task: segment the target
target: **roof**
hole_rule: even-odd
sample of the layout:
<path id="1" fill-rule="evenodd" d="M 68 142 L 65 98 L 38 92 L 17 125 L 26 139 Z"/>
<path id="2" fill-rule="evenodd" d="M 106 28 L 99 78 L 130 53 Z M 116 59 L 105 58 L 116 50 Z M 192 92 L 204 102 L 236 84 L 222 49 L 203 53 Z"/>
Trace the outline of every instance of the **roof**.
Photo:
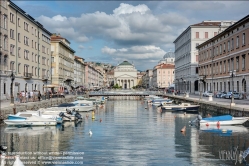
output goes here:
<path id="1" fill-rule="evenodd" d="M 190 28 L 195 27 L 201 26 L 206 27 L 217 27 L 218 25 L 218 28 L 221 24 L 221 21 L 203 21 L 203 22 L 195 24 L 193 24 L 191 25 L 178 36 L 173 43 L 177 43 L 175 42 L 180 39 L 182 35 L 190 29 Z"/>
<path id="2" fill-rule="evenodd" d="M 175 53 L 173 52 L 167 52 L 164 56 L 163 58 L 165 59 L 166 58 L 175 58 Z"/>
<path id="3" fill-rule="evenodd" d="M 232 30 L 236 28 L 238 26 L 244 22 L 248 22 L 249 20 L 249 15 L 248 15 L 244 17 L 238 21 L 227 28 L 223 31 L 212 38 L 204 42 L 196 47 L 198 49 L 207 44 L 208 43 L 212 42 L 212 41 L 217 39 L 224 35 L 224 34 L 228 33 Z"/>
<path id="4" fill-rule="evenodd" d="M 154 70 L 159 69 L 174 69 L 175 67 L 175 65 L 173 64 L 159 64 L 155 66 L 154 69 Z"/>
<path id="5" fill-rule="evenodd" d="M 119 64 L 119 66 L 122 65 L 131 65 L 132 67 L 132 64 L 127 61 L 123 61 L 123 62 Z"/>

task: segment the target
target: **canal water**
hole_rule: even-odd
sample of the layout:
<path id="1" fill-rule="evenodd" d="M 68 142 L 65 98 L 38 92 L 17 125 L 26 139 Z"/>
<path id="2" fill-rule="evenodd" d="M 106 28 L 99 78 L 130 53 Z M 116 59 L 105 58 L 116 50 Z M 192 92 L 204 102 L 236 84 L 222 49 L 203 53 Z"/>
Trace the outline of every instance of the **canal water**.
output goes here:
<path id="1" fill-rule="evenodd" d="M 96 165 L 119 166 L 140 165 L 138 166 L 150 165 L 154 166 L 177 165 L 185 166 L 192 165 L 200 166 L 213 165 L 246 165 L 246 159 L 249 163 L 248 157 L 240 164 L 241 155 L 249 146 L 249 135 L 247 127 L 241 126 L 235 126 L 224 128 L 221 133 L 216 130 L 206 130 L 210 127 L 206 127 L 199 129 L 194 126 L 189 126 L 189 121 L 195 118 L 196 114 L 171 113 L 171 112 L 158 113 L 156 107 L 148 105 L 144 102 L 140 100 L 117 100 L 113 101 L 107 101 L 104 108 L 97 109 L 95 113 L 95 119 L 92 119 L 92 114 L 88 113 L 89 117 L 87 119 L 85 114 L 83 114 L 84 118 L 82 122 L 77 123 L 71 122 L 66 122 L 62 125 L 54 127 L 29 127 L 17 128 L 4 126 L 0 126 L 1 134 L 1 143 L 8 146 L 7 156 L 10 156 L 19 154 L 22 162 L 26 165 L 77 165 Z M 9 158 L 4 161 L 6 165 L 13 165 L 14 159 Z M 186 125 L 186 132 L 183 133 L 179 131 Z M 89 136 L 89 130 L 93 132 Z"/>

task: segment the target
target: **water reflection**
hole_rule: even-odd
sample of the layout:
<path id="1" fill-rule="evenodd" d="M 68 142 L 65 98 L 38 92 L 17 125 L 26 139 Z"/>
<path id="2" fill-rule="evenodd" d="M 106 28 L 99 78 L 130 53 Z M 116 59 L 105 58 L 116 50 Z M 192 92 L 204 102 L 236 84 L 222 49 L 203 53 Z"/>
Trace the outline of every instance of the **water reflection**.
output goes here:
<path id="1" fill-rule="evenodd" d="M 194 126 L 188 126 L 189 121 L 196 117 L 196 115 L 170 112 L 158 113 L 156 107 L 149 105 L 142 101 L 117 100 L 113 101 L 108 101 L 104 108 L 98 108 L 95 112 L 95 119 L 92 120 L 90 112 L 88 119 L 84 113 L 83 121 L 77 122 L 66 122 L 59 126 L 51 127 L 14 128 L 12 127 L 0 126 L 1 136 L 1 143 L 8 146 L 8 152 L 84 152 L 83 158 L 84 165 L 223 165 L 234 165 L 236 160 L 222 160 L 221 153 L 233 150 L 237 148 L 238 151 L 245 151 L 249 146 L 249 141 L 248 129 L 243 126 L 229 126 L 217 128 L 215 126 L 198 128 Z M 46 161 L 46 159 L 39 159 L 40 154 L 33 154 L 29 157 L 35 157 L 35 161 Z M 183 126 L 186 126 L 186 132 L 180 132 Z M 90 128 L 93 134 L 90 138 L 89 134 Z M 49 156 L 45 154 L 42 156 Z M 54 156 L 61 156 L 59 154 Z M 235 165 L 242 165 L 237 163 Z"/>

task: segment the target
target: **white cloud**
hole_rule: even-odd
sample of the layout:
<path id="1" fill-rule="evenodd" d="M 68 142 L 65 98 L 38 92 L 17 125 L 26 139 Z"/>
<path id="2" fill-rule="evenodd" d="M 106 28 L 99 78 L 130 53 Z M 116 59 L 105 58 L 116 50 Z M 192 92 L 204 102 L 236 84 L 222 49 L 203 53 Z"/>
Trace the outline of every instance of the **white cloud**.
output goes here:
<path id="1" fill-rule="evenodd" d="M 113 11 L 114 15 L 129 14 L 133 13 L 138 12 L 142 14 L 144 14 L 149 11 L 151 10 L 145 5 L 144 4 L 135 6 L 129 4 L 121 3 L 119 7 L 114 10 Z"/>
<path id="2" fill-rule="evenodd" d="M 78 47 L 79 49 L 83 49 L 86 48 L 82 45 L 79 45 Z"/>

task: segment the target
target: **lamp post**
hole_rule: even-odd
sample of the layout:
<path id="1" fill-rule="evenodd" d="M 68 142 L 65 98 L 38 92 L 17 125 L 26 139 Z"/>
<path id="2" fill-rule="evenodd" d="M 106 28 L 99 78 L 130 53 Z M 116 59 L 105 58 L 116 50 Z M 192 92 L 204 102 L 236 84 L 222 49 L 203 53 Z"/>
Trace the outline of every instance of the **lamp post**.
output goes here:
<path id="1" fill-rule="evenodd" d="M 12 71 L 10 71 L 11 85 L 10 89 L 11 93 L 11 100 L 10 104 L 13 105 L 14 105 L 14 101 L 13 88 L 13 83 L 15 79 L 15 73 L 12 69 Z"/>
<path id="2" fill-rule="evenodd" d="M 230 70 L 230 76 L 232 79 L 232 87 L 233 91 L 231 95 L 231 106 L 235 105 L 234 100 L 234 93 L 233 95 L 234 91 L 234 86 L 233 77 L 237 76 L 236 75 L 236 70 L 232 70 L 231 72 Z"/>

